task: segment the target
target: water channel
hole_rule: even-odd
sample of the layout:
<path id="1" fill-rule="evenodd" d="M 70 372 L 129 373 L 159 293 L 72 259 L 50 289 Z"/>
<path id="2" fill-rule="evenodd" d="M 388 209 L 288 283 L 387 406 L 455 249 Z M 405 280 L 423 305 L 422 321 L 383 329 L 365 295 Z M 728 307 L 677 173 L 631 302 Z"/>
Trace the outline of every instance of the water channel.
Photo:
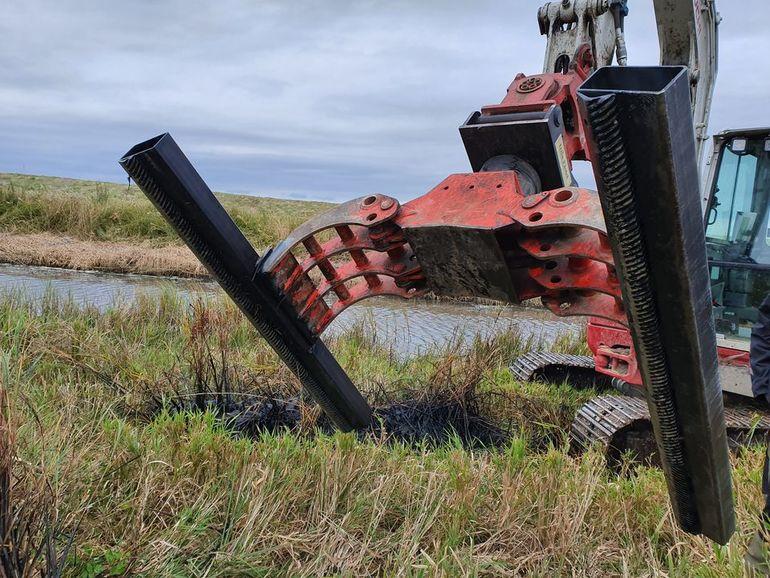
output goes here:
<path id="1" fill-rule="evenodd" d="M 543 309 L 532 307 L 484 305 L 470 303 L 421 300 L 406 301 L 393 298 L 379 298 L 356 304 L 344 312 L 327 330 L 326 335 L 334 335 L 357 323 L 364 323 L 376 336 L 378 342 L 391 348 L 399 355 L 413 355 L 444 345 L 448 342 L 468 345 L 476 336 L 484 338 L 506 331 L 517 331 L 520 335 L 540 340 L 545 347 L 559 335 L 565 333 L 577 334 L 583 326 L 581 319 L 558 319 Z M 129 303 L 139 295 L 157 295 L 169 289 L 176 290 L 184 299 L 192 299 L 199 295 L 216 295 L 222 291 L 215 282 L 188 279 L 78 271 L 43 267 L 35 267 L 0 264 L 0 292 L 21 291 L 26 297 L 38 299 L 47 291 L 72 299 L 79 304 L 89 304 L 104 309 L 119 303 Z"/>

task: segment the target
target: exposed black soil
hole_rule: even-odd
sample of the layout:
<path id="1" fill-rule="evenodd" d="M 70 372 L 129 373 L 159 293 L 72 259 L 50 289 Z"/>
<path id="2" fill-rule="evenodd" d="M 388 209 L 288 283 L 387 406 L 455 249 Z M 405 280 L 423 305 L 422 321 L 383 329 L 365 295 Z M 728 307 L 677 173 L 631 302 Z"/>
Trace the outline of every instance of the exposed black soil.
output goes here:
<path id="1" fill-rule="evenodd" d="M 394 403 L 388 406 L 376 408 L 375 413 L 381 421 L 382 427 L 386 435 L 403 442 L 414 444 L 425 442 L 432 444 L 441 444 L 456 436 L 467 447 L 499 447 L 505 445 L 510 438 L 511 433 L 510 428 L 501 427 L 455 400 L 424 400 L 419 399 Z"/>
<path id="2" fill-rule="evenodd" d="M 481 400 L 474 394 L 458 399 L 449 394 L 436 393 L 412 399 L 386 400 L 382 395 L 373 409 L 375 418 L 371 428 L 358 432 L 362 437 L 367 436 L 414 445 L 439 445 L 458 438 L 465 447 L 502 447 L 510 438 L 513 428 L 495 423 L 490 417 L 482 414 L 481 401 L 491 401 L 491 393 L 488 400 Z M 219 416 L 220 423 L 235 434 L 255 438 L 265 433 L 273 434 L 286 431 L 312 436 L 317 432 L 330 433 L 335 429 L 329 420 L 310 403 L 298 397 L 267 395 L 255 403 L 239 400 L 242 396 L 225 393 L 200 392 L 196 394 L 153 399 L 141 413 L 146 418 L 152 418 L 165 408 L 173 413 L 193 411 L 210 411 Z"/>

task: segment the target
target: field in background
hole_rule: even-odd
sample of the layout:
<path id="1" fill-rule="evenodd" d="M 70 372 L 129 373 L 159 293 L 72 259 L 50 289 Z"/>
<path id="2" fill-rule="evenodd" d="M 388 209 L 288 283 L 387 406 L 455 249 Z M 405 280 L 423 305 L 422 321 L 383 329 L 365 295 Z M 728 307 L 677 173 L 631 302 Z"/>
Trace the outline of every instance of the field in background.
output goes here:
<path id="1" fill-rule="evenodd" d="M 24 265 L 45 265 L 69 268 L 164 275 L 201 276 L 205 273 L 192 254 L 182 244 L 175 233 L 136 186 L 50 177 L 0 173 L 0 261 Z M 234 220 L 254 246 L 261 249 L 282 239 L 297 226 L 313 216 L 331 207 L 328 203 L 296 201 L 218 193 L 219 198 Z"/>
<path id="2" fill-rule="evenodd" d="M 57 233 L 85 240 L 108 241 L 153 241 L 159 245 L 180 243 L 176 234 L 136 186 L 61 178 L 0 173 L 0 225 L 4 230 L 22 233 Z M 283 239 L 289 232 L 312 216 L 331 207 L 329 203 L 283 200 L 270 198 L 218 193 L 218 197 L 243 232 L 255 246 L 262 247 Z"/>
<path id="3" fill-rule="evenodd" d="M 462 418 L 440 439 L 390 438 L 387 431 L 371 436 L 328 433 L 316 409 L 299 400 L 290 430 L 265 417 L 280 400 L 296 395 L 296 381 L 230 303 L 218 300 L 187 305 L 171 292 L 156 299 L 146 298 L 102 312 L 49 296 L 34 304 L 21 295 L 0 295 L 0 385 L 7 394 L 0 417 L 0 503 L 12 504 L 0 522 L 12 526 L 10 544 L 29 554 L 42 544 L 35 566 L 64 564 L 64 575 L 99 576 L 141 573 L 148 575 L 402 575 L 742 576 L 742 550 L 758 519 L 762 450 L 745 451 L 736 460 L 735 486 L 741 531 L 726 549 L 679 532 L 674 525 L 661 471 L 641 468 L 618 477 L 607 472 L 599 455 L 569 456 L 566 443 L 568 426 L 577 407 L 591 394 L 557 386 L 517 383 L 505 368 L 512 357 L 536 345 L 511 334 L 473 345 L 469 355 L 457 355 L 457 346 L 404 362 L 373 342 L 362 325 L 329 344 L 356 382 L 382 407 L 417 398 L 436 407 L 450 405 L 466 409 L 466 417 L 497 425 L 504 434 L 492 447 L 480 447 L 465 435 Z M 581 353 L 582 343 L 562 339 L 556 349 Z"/>

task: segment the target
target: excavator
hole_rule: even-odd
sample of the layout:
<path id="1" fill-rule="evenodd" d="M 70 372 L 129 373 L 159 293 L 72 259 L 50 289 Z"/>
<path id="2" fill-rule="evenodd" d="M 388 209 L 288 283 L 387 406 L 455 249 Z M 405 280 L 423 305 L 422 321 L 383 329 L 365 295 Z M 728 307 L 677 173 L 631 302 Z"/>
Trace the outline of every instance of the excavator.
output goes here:
<path id="1" fill-rule="evenodd" d="M 770 189 L 770 127 L 724 131 L 714 136 L 703 189 L 703 209 L 714 318 L 717 332 L 720 379 L 725 398 L 728 437 L 732 446 L 766 441 L 770 434 L 770 414 L 764 404 L 753 403 L 749 370 L 749 342 L 751 327 L 757 320 L 759 304 L 770 291 Z M 534 351 L 514 361 L 510 370 L 521 381 L 567 382 L 578 388 L 590 386 L 620 394 L 596 397 L 579 410 L 571 428 L 572 440 L 578 448 L 599 444 L 606 448 L 607 460 L 613 468 L 629 450 L 641 461 L 655 463 L 655 446 L 650 419 L 644 399 L 643 383 L 633 353 L 633 343 L 626 329 L 604 319 L 591 318 L 587 326 L 587 340 L 592 357 Z M 704 152 L 717 67 L 717 30 L 720 19 L 714 1 L 653 0 L 659 33 L 661 65 L 687 64 L 690 76 L 693 119 L 696 132 L 696 155 L 699 162 Z M 559 69 L 565 61 L 572 37 L 585 38 L 610 62 L 614 45 L 619 66 L 627 59 L 622 26 L 608 15 L 597 16 L 595 2 L 550 2 L 538 14 L 542 34 L 549 36 L 544 72 Z"/>
<path id="2" fill-rule="evenodd" d="M 543 73 L 515 76 L 502 101 L 473 111 L 459 130 L 473 172 L 451 174 L 425 194 L 405 203 L 379 192 L 354 199 L 308 221 L 261 256 L 252 247 L 168 132 L 134 146 L 118 161 L 340 430 L 365 430 L 374 424 L 370 405 L 322 341 L 323 332 L 342 311 L 363 299 L 385 295 L 409 299 L 430 293 L 441 296 L 483 298 L 516 304 L 538 298 L 555 316 L 588 316 L 588 343 L 594 355 L 583 359 L 542 353 L 514 362 L 514 372 L 527 379 L 561 373 L 567 381 L 615 388 L 620 395 L 598 397 L 579 411 L 572 433 L 584 443 L 616 447 L 635 438 L 653 445 L 664 473 L 675 518 L 681 529 L 726 544 L 735 529 L 728 436 L 735 420 L 742 433 L 758 426 L 745 409 L 729 407 L 734 397 L 745 395 L 746 335 L 762 292 L 763 246 L 770 246 L 764 172 L 769 147 L 766 131 L 735 131 L 716 136 L 705 200 L 700 186 L 699 163 L 705 143 L 716 67 L 717 15 L 713 0 L 653 0 L 662 48 L 660 66 L 629 66 L 625 38 L 626 0 L 562 0 L 545 4 L 537 13 L 541 31 L 548 39 Z M 590 161 L 598 190 L 580 187 L 572 175 L 572 161 Z"/>

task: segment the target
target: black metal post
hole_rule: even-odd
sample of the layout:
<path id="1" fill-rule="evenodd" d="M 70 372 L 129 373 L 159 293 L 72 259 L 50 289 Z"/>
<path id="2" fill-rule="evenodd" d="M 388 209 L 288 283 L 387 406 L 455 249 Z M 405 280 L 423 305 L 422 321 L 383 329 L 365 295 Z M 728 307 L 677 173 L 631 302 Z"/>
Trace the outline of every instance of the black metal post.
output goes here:
<path id="1" fill-rule="evenodd" d="M 311 335 L 305 324 L 299 320 L 294 310 L 282 301 L 279 294 L 257 269 L 259 256 L 227 213 L 170 135 L 166 133 L 135 146 L 119 161 L 121 165 L 201 261 L 265 339 L 292 371 L 337 427 L 344 430 L 365 428 L 371 424 L 372 413 L 368 404 L 321 340 Z"/>
<path id="2" fill-rule="evenodd" d="M 589 146 L 609 237 L 611 242 L 641 373 L 646 387 L 648 403 L 674 509 L 680 525 L 688 532 L 703 534 L 720 543 L 727 543 L 735 527 L 730 468 L 721 389 L 719 384 L 716 340 L 712 315 L 710 289 L 687 69 L 682 67 L 604 67 L 592 75 L 578 91 L 589 127 Z"/>

